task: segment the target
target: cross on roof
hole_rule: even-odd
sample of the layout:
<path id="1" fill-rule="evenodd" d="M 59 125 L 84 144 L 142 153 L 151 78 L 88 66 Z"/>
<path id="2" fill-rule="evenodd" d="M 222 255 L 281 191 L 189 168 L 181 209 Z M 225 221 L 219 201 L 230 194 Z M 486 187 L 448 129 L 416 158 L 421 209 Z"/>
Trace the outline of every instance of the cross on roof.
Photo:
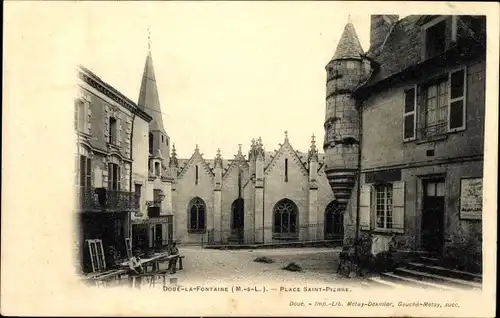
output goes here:
<path id="1" fill-rule="evenodd" d="M 151 34 L 149 26 L 148 27 L 147 29 L 148 33 L 148 50 L 152 49 L 151 48 Z"/>

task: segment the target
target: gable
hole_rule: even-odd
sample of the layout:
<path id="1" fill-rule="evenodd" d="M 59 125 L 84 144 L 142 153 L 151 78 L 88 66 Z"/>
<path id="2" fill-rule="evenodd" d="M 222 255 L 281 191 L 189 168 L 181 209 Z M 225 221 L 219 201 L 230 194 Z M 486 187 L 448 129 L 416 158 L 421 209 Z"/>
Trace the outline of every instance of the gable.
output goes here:
<path id="1" fill-rule="evenodd" d="M 178 178 L 181 179 L 189 172 L 196 169 L 196 166 L 198 166 L 198 170 L 199 176 L 204 175 L 210 178 L 214 178 L 214 174 L 212 170 L 207 163 L 203 158 L 199 152 L 195 152 L 179 173 Z"/>
<path id="2" fill-rule="evenodd" d="M 275 167 L 281 168 L 284 164 L 284 159 L 288 159 L 288 165 L 289 169 L 295 166 L 299 169 L 304 176 L 308 177 L 308 172 L 306 168 L 295 151 L 289 143 L 285 143 L 276 154 L 272 159 L 268 166 L 265 169 L 263 174 L 268 175 L 273 171 Z"/>
<path id="3" fill-rule="evenodd" d="M 236 158 L 235 160 L 231 160 L 229 164 L 230 165 L 224 170 L 222 178 L 223 180 L 225 179 L 233 173 L 233 171 L 237 171 L 238 165 L 242 170 L 243 171 L 248 172 L 249 168 L 248 164 L 244 158 Z"/>

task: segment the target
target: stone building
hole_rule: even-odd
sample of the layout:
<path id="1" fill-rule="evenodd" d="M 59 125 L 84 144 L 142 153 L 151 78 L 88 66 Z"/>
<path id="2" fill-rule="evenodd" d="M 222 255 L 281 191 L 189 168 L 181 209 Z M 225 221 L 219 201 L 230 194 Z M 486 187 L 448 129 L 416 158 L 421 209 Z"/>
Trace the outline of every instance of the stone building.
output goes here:
<path id="1" fill-rule="evenodd" d="M 345 242 L 352 243 L 352 238 L 365 236 L 371 240 L 372 255 L 388 250 L 390 245 L 402 250 L 424 251 L 443 259 L 449 258 L 465 267 L 481 264 L 482 177 L 483 173 L 485 93 L 485 16 L 408 16 L 402 19 L 388 15 L 372 15 L 369 52 L 363 52 L 352 24 L 346 26 L 334 57 L 327 65 L 327 91 L 325 132 L 326 174 L 337 200 L 345 208 Z"/>
<path id="2" fill-rule="evenodd" d="M 80 66 L 77 71 L 78 79 L 77 95 L 75 99 L 75 131 L 78 139 L 76 159 L 76 185 L 79 238 L 78 242 L 83 272 L 102 270 L 113 263 L 115 254 L 126 256 L 126 240 L 129 236 L 131 214 L 140 213 L 142 200 L 139 193 L 133 192 L 133 181 L 140 181 L 148 178 L 146 161 L 136 159 L 147 155 L 147 149 L 141 156 L 141 143 L 132 135 L 143 136 L 146 141 L 148 124 L 152 119 L 132 101 L 84 67 Z"/>

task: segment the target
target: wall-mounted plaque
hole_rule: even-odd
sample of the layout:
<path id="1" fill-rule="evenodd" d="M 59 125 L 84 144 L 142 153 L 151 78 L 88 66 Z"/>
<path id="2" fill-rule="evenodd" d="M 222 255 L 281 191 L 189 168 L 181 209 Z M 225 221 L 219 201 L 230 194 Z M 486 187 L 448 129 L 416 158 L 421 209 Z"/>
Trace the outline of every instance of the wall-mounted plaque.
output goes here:
<path id="1" fill-rule="evenodd" d="M 481 220 L 483 207 L 482 208 L 483 192 L 483 178 L 462 178 L 460 186 L 460 219 L 477 220 Z"/>

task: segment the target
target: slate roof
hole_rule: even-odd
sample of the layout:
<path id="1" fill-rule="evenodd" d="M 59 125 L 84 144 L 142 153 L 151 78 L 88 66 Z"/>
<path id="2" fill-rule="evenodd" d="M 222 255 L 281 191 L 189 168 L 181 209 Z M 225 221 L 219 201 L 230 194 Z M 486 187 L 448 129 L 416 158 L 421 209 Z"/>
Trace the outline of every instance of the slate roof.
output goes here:
<path id="1" fill-rule="evenodd" d="M 412 15 L 404 18 L 396 22 L 379 53 L 379 54 L 371 58 L 379 65 L 377 71 L 373 73 L 371 77 L 365 85 L 366 86 L 373 84 L 400 72 L 412 65 L 416 64 L 420 62 L 422 41 L 421 36 L 421 15 Z"/>
<path id="2" fill-rule="evenodd" d="M 140 88 L 139 97 L 137 105 L 144 111 L 150 115 L 153 119 L 150 124 L 150 130 L 158 130 L 162 131 L 166 136 L 167 134 L 164 128 L 160 104 L 159 99 L 158 89 L 157 88 L 153 63 L 151 52 L 148 52 L 148 55 L 146 59 L 143 75 Z"/>
<path id="3" fill-rule="evenodd" d="M 332 60 L 340 59 L 353 58 L 361 58 L 363 55 L 363 50 L 357 35 L 353 24 L 349 22 L 346 25 L 340 39 L 333 57 Z"/>

